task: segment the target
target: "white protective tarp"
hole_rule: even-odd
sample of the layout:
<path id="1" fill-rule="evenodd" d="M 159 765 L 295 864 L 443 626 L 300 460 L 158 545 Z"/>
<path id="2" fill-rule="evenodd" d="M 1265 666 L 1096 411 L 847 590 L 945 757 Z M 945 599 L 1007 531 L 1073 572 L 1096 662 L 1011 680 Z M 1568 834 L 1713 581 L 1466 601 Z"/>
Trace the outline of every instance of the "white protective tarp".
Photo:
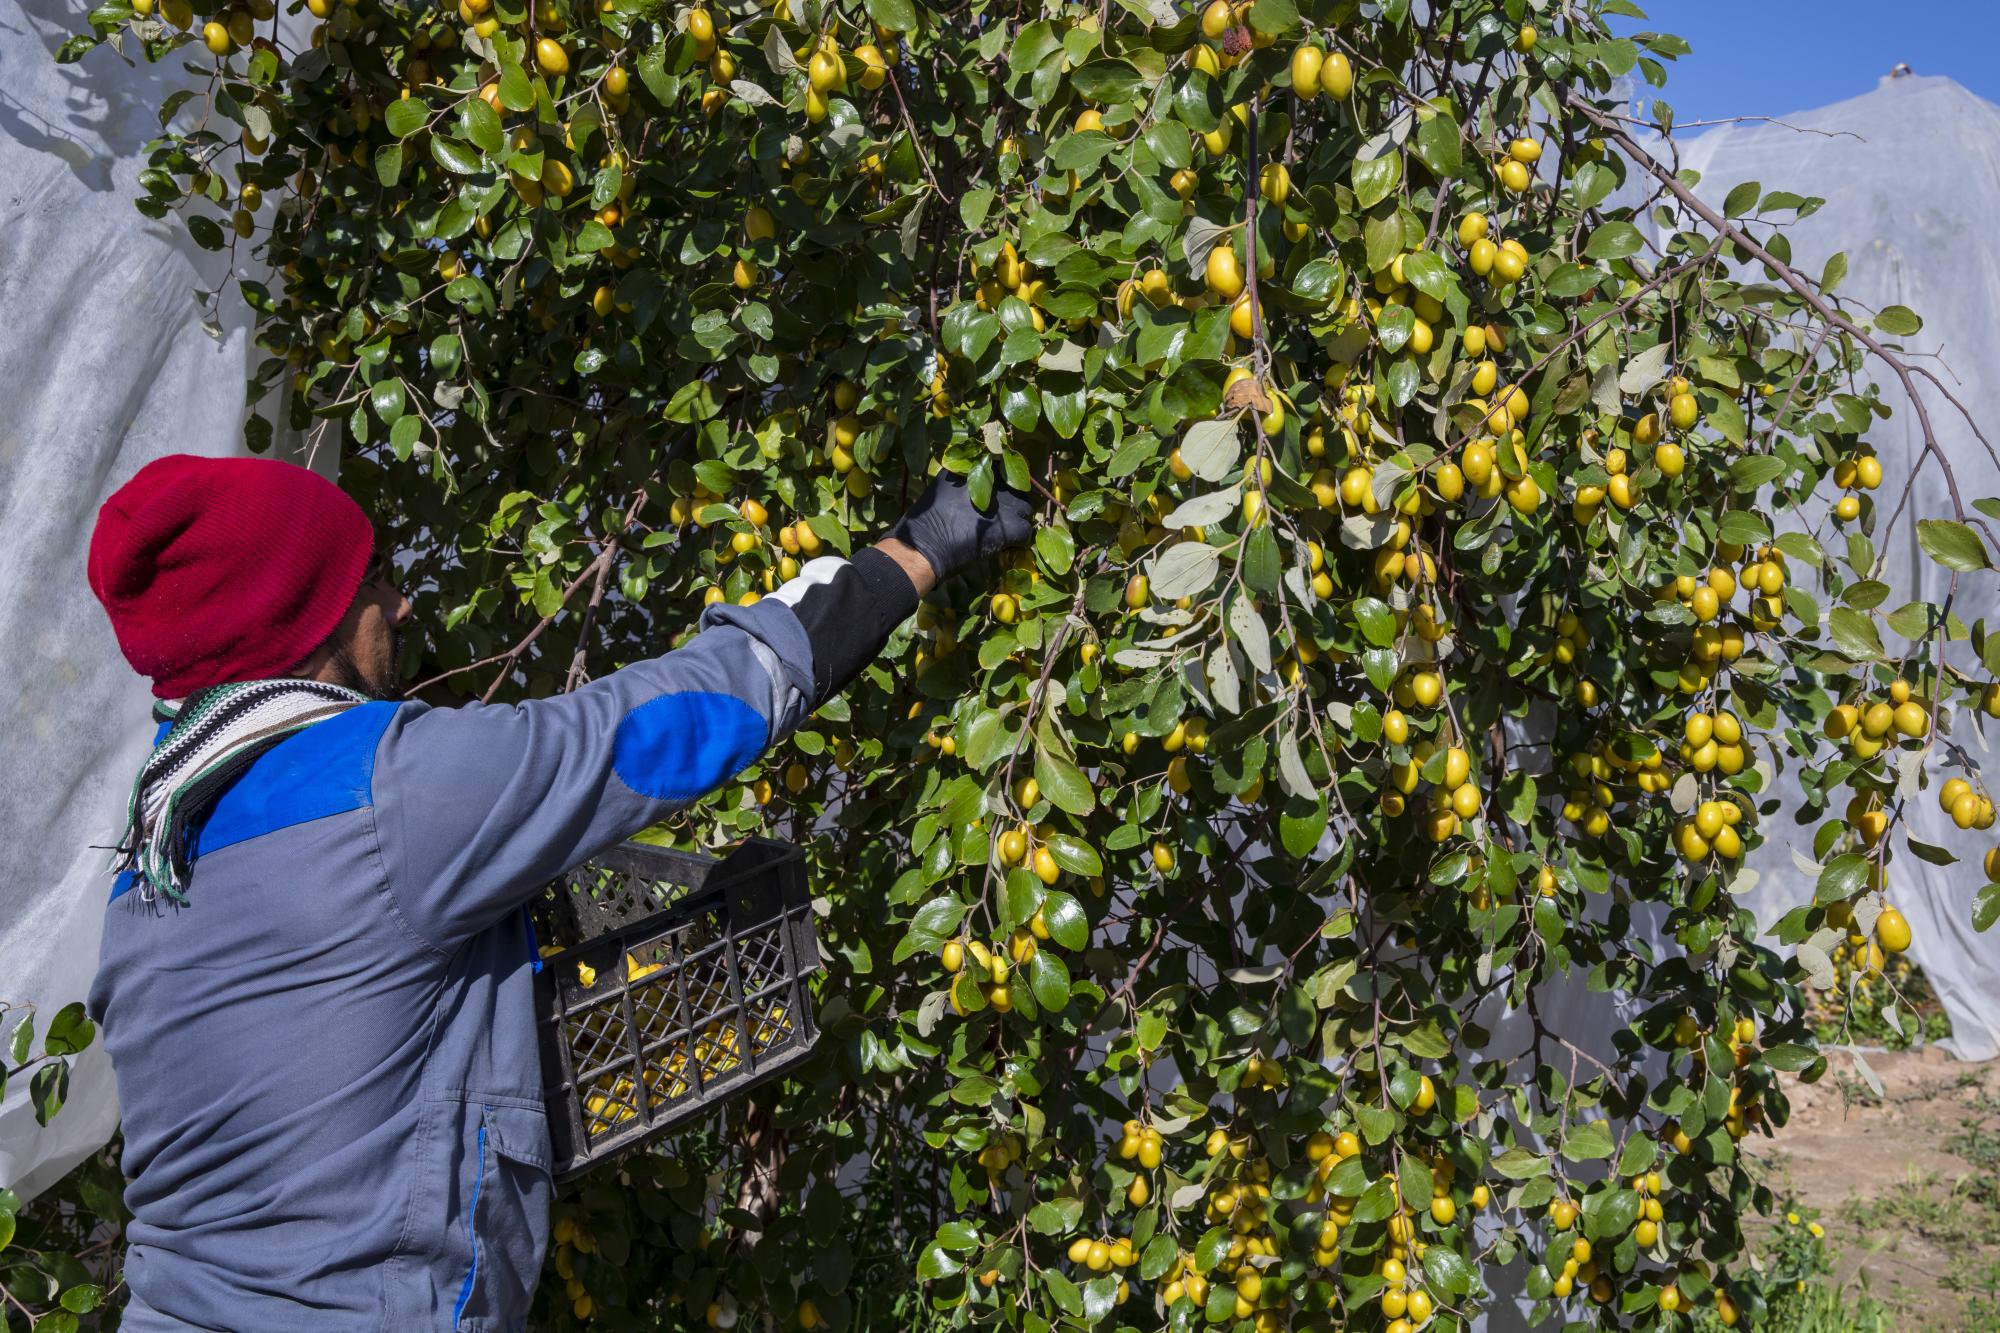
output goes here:
<path id="1" fill-rule="evenodd" d="M 79 65 L 57 66 L 51 55 L 67 37 L 85 29 L 83 0 L 0 0 L 0 385 L 0 691 L 6 698 L 0 757 L 0 998 L 34 1003 L 43 1024 L 65 1003 L 84 998 L 97 960 L 99 927 L 108 891 L 106 846 L 117 838 L 129 783 L 150 743 L 150 688 L 127 667 L 85 579 L 85 553 L 97 505 L 147 461 L 172 451 L 221 455 L 240 451 L 246 375 L 251 363 L 247 310 L 231 288 L 223 302 L 221 337 L 204 332 L 194 290 L 214 290 L 226 275 L 224 259 L 193 247 L 179 221 L 153 222 L 133 208 L 146 142 L 158 132 L 157 108 L 171 89 L 191 83 L 184 56 L 129 68 L 105 50 Z M 37 1125 L 19 1078 L 0 1107 L 0 1184 L 30 1197 L 107 1139 L 117 1124 L 115 1086 L 100 1044 L 76 1059 L 68 1106 L 45 1129 Z"/>
<path id="2" fill-rule="evenodd" d="M 1837 295 L 1870 310 L 1900 303 L 1923 316 L 1923 331 L 1900 341 L 1914 362 L 1936 371 L 1993 442 L 2000 445 L 2000 384 L 1986 359 L 2000 342 L 2000 199 L 2000 110 L 1946 77 L 1886 77 L 1874 92 L 1770 124 L 1748 123 L 1710 130 L 1681 144 L 1681 165 L 1701 173 L 1697 194 L 1718 209 L 1733 186 L 1746 181 L 1827 200 L 1815 214 L 1785 229 L 1798 271 L 1816 277 L 1833 254 L 1845 251 L 1851 267 Z M 1933 785 L 1904 805 L 1915 837 L 1958 853 L 1960 864 L 1938 868 L 1902 852 L 1890 866 L 1888 897 L 1911 921 L 1912 955 L 1928 975 L 1952 1023 L 1951 1050 L 1962 1059 L 1981 1060 L 2000 1054 L 2000 929 L 1981 936 L 1970 927 L 1970 899 L 1986 878 L 1980 864 L 1996 833 L 1960 833 L 1937 807 Z M 1933 459 L 1919 477 L 1910 507 L 1885 541 L 1880 533 L 1922 451 L 1922 438 L 1906 397 L 1887 366 L 1871 360 L 1868 370 L 1895 414 L 1868 436 L 1884 464 L 1876 535 L 1885 557 L 1885 579 L 1899 594 L 1884 611 L 1911 597 L 1941 604 L 1951 576 L 1919 551 L 1912 518 L 1952 516 L 1943 472 Z M 1813 895 L 1809 832 L 1771 840 L 1749 864 L 1759 877 L 1745 898 L 1766 925 Z M 1925 403 L 1966 502 L 2000 494 L 2000 476 L 1968 423 L 1932 386 L 1924 385 Z M 1964 621 L 2000 621 L 1991 574 L 1962 577 L 1954 613 Z M 1962 719 L 1952 736 L 2000 787 L 2000 770 L 1979 729 Z M 1961 669 L 1979 670 L 1966 644 L 1952 648 Z M 1796 767 L 1779 784 L 1796 808 Z"/>

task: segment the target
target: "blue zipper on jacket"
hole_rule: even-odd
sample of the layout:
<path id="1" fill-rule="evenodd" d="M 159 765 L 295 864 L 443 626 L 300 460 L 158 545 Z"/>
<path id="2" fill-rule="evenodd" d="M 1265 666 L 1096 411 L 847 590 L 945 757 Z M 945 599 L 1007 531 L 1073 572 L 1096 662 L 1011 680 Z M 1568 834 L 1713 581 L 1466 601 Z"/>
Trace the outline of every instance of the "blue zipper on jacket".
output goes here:
<path id="1" fill-rule="evenodd" d="M 478 1162 L 468 1215 L 467 1228 L 473 1254 L 471 1266 L 462 1284 L 453 1312 L 453 1324 L 458 1323 L 473 1291 L 479 1260 L 479 1247 L 476 1221 L 478 1197 L 482 1188 L 487 1130 L 483 1118 L 477 1137 Z"/>

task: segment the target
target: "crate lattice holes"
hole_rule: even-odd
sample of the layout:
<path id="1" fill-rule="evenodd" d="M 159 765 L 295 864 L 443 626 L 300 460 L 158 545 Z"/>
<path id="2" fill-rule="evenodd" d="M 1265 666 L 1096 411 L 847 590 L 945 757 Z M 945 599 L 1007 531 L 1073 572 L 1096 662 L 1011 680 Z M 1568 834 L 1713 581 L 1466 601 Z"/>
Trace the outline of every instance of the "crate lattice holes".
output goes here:
<path id="1" fill-rule="evenodd" d="M 799 848 L 754 838 L 722 860 L 633 842 L 609 850 L 556 881 L 529 907 L 544 954 L 535 986 L 545 1087 L 557 1179 L 566 1179 L 667 1131 L 805 1058 L 818 1036 L 807 979 L 819 966 L 816 934 Z"/>

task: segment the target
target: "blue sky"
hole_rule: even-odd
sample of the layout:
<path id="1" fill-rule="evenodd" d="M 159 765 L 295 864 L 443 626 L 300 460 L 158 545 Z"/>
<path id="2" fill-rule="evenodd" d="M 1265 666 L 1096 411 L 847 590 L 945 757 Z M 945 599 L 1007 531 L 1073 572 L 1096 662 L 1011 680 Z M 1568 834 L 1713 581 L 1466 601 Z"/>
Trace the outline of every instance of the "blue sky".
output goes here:
<path id="1" fill-rule="evenodd" d="M 1898 61 L 1910 64 L 1918 75 L 1946 74 L 1990 101 L 2000 102 L 2000 0 L 1635 0 L 1649 20 L 1613 19 L 1618 31 L 1651 30 L 1674 32 L 1688 39 L 1694 51 L 1670 67 L 1665 96 L 1681 122 L 1737 115 L 1785 115 L 1868 92 Z"/>

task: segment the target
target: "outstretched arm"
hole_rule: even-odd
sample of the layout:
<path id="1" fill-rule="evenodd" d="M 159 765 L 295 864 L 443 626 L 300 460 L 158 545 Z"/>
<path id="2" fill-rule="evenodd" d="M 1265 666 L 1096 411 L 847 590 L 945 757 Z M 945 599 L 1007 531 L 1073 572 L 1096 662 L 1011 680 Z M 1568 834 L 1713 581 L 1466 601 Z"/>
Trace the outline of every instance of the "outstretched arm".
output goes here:
<path id="1" fill-rule="evenodd" d="M 960 479 L 942 473 L 890 534 L 848 560 L 823 556 L 807 563 L 796 578 L 749 607 L 718 603 L 703 612 L 700 634 L 678 650 L 625 667 L 564 696 L 509 705 L 472 705 L 452 710 L 405 706 L 383 736 L 373 778 L 373 802 L 390 895 L 411 930 L 440 952 L 500 920 L 564 870 L 715 790 L 768 750 L 865 668 L 935 582 L 985 554 L 1026 541 L 1031 529 L 1027 499 L 1003 490 L 985 512 L 973 506 Z"/>

